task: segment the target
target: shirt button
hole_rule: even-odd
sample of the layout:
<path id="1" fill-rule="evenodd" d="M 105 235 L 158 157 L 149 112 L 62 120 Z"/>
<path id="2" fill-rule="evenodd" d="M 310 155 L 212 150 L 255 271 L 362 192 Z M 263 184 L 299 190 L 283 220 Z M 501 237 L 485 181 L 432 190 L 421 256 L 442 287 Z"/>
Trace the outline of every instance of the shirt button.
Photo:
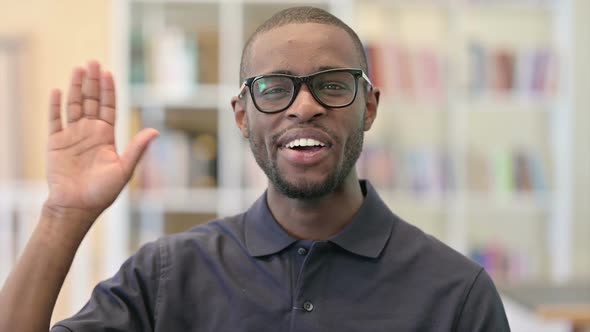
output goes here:
<path id="1" fill-rule="evenodd" d="M 307 249 L 306 249 L 302 247 L 300 247 L 297 252 L 299 252 L 297 253 L 303 256 L 307 254 Z"/>
<path id="2" fill-rule="evenodd" d="M 303 309 L 308 312 L 311 312 L 312 311 L 314 307 L 312 303 L 308 301 L 303 304 Z"/>

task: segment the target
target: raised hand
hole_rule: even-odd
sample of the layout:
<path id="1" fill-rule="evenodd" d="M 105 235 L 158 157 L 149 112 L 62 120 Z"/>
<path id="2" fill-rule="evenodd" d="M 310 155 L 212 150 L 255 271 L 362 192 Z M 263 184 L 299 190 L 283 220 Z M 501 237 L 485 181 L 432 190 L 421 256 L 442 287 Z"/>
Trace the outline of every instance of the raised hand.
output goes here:
<path id="1" fill-rule="evenodd" d="M 86 69 L 78 68 L 73 71 L 66 107 L 66 121 L 61 121 L 61 91 L 55 90 L 51 93 L 47 173 L 49 185 L 49 197 L 45 203 L 38 223 L 15 267 L 0 290 L 0 331 L 48 331 L 52 310 L 77 249 L 96 217 L 113 202 L 131 176 L 134 168 L 149 142 L 159 134 L 153 129 L 144 129 L 134 137 L 123 154 L 119 155 L 116 150 L 114 133 L 115 115 L 115 89 L 112 76 L 109 72 L 101 72 L 98 62 L 90 62 Z"/>
<path id="2" fill-rule="evenodd" d="M 96 62 L 89 62 L 86 69 L 78 68 L 73 70 L 66 106 L 66 121 L 62 121 L 61 112 L 62 104 L 61 92 L 57 90 L 52 91 L 50 99 L 47 176 L 49 187 L 49 196 L 45 206 L 51 209 L 64 210 L 84 210 L 98 215 L 114 201 L 130 178 L 137 163 L 150 141 L 159 134 L 153 129 L 144 129 L 134 137 L 122 155 L 117 154 L 115 143 L 116 98 L 113 77 L 109 72 L 101 72 L 100 65 Z"/>

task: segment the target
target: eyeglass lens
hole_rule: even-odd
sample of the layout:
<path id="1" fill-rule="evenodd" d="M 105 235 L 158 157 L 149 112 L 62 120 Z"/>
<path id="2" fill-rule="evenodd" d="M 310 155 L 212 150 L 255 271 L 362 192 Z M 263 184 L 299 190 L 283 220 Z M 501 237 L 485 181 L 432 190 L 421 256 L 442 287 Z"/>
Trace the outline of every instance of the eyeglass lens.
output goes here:
<path id="1" fill-rule="evenodd" d="M 312 92 L 321 102 L 330 107 L 340 107 L 351 103 L 354 98 L 356 86 L 355 81 L 355 76 L 349 72 L 340 72 L 336 71 L 323 73 L 315 76 L 311 79 L 311 86 Z M 253 96 L 258 107 L 263 111 L 271 112 L 283 109 L 288 106 L 292 99 L 295 91 L 295 85 L 293 77 L 283 76 L 276 76 L 270 75 L 259 78 L 252 83 L 252 88 Z"/>

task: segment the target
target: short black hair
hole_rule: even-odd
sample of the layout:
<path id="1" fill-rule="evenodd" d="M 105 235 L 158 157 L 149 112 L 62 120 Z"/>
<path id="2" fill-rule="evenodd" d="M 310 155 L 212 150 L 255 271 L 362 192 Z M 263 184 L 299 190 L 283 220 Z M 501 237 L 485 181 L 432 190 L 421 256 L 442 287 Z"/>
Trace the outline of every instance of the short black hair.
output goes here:
<path id="1" fill-rule="evenodd" d="M 254 41 L 260 34 L 285 25 L 295 23 L 316 23 L 330 25 L 343 29 L 351 38 L 358 54 L 362 70 L 368 73 L 367 59 L 363 45 L 355 31 L 340 19 L 328 12 L 319 8 L 307 6 L 294 7 L 282 10 L 276 13 L 257 28 L 247 41 L 243 49 L 240 66 L 240 85 L 247 76 L 246 71 L 250 56 L 251 47 Z"/>

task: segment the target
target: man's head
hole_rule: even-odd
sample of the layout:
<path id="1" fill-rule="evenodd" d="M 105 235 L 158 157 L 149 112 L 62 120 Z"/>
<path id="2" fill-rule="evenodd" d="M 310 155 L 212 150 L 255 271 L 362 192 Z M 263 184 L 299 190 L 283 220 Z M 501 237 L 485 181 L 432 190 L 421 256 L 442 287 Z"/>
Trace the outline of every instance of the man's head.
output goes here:
<path id="1" fill-rule="evenodd" d="M 244 87 L 240 96 L 231 99 L 236 121 L 244 137 L 248 138 L 252 150 L 257 162 L 264 171 L 277 191 L 290 198 L 313 200 L 327 195 L 357 181 L 354 166 L 362 149 L 364 131 L 369 129 L 375 117 L 379 94 L 368 82 L 359 75 L 345 84 L 339 79 L 327 79 L 322 75 L 302 85 L 287 109 L 272 114 L 261 112 L 259 102 L 255 104 L 253 99 L 292 95 L 293 89 L 282 85 L 275 85 L 275 80 L 266 80 L 261 84 Z M 298 76 L 310 75 L 327 69 L 358 68 L 366 72 L 366 58 L 361 44 L 355 33 L 341 21 L 325 11 L 316 8 L 303 7 L 284 10 L 274 15 L 256 31 L 245 47 L 242 59 L 241 77 L 276 74 Z M 357 92 L 349 105 L 344 103 L 338 107 L 332 107 L 316 100 L 321 93 L 327 95 L 339 94 L 347 90 Z"/>
<path id="2" fill-rule="evenodd" d="M 337 17 L 321 9 L 313 7 L 294 7 L 280 11 L 267 20 L 257 28 L 247 41 L 243 49 L 240 66 L 240 85 L 246 77 L 252 76 L 259 73 L 252 73 L 248 70 L 251 57 L 250 53 L 252 44 L 260 34 L 285 25 L 290 24 L 318 23 L 340 28 L 348 34 L 355 47 L 354 52 L 359 56 L 359 68 L 366 73 L 368 72 L 367 60 L 363 45 L 355 31 Z"/>

